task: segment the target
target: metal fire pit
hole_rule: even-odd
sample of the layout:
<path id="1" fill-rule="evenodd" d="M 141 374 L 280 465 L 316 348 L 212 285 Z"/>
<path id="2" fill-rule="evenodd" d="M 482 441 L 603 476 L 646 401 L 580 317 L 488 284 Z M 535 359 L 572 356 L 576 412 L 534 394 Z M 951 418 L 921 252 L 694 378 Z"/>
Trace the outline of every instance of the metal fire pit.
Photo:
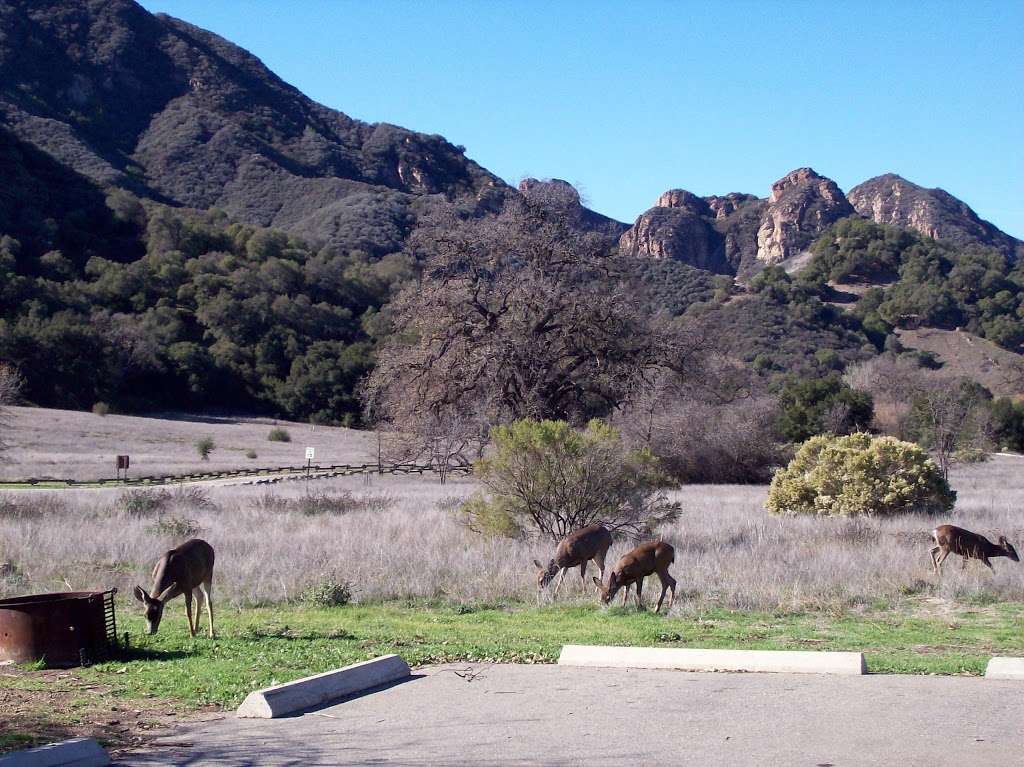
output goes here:
<path id="1" fill-rule="evenodd" d="M 89 664 L 110 657 L 117 648 L 117 638 L 114 599 L 117 589 L 102 592 L 73 592 L 31 595 L 0 600 L 0 661 L 33 662 L 42 659 L 47 667 L 66 667 Z"/>

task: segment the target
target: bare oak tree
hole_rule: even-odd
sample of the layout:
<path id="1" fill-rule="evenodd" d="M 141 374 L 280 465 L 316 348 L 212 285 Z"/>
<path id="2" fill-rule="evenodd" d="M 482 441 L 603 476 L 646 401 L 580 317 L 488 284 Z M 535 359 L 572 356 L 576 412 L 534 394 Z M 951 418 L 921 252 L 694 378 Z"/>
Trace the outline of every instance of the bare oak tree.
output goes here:
<path id="1" fill-rule="evenodd" d="M 421 281 L 398 294 L 390 309 L 394 325 L 363 391 L 371 419 L 404 431 L 473 411 L 472 423 L 482 426 L 524 417 L 561 419 L 577 424 L 618 407 L 656 368 L 683 368 L 699 355 L 705 340 L 678 330 L 671 322 L 646 315 L 628 285 L 629 266 L 604 238 L 571 228 L 567 208 L 577 200 L 560 198 L 558 189 L 509 200 L 498 216 L 468 219 L 453 209 L 433 213 L 434 219 L 411 238 L 411 246 L 423 262 Z"/>

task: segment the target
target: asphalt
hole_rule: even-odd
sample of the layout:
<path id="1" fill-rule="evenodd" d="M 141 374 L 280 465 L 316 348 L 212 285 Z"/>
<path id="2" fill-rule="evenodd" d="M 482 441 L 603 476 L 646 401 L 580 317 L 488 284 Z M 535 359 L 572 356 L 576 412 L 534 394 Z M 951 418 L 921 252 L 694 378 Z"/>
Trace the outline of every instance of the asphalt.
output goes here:
<path id="1" fill-rule="evenodd" d="M 850 677 L 783 674 L 733 674 L 507 665 L 448 665 L 416 670 L 412 679 L 333 705 L 278 720 L 239 720 L 231 717 L 181 730 L 118 762 L 125 765 L 572 765 L 630 767 L 642 765 L 787 765 L 815 767 L 886 765 L 1024 764 L 1024 683 L 963 677 L 873 675 Z"/>

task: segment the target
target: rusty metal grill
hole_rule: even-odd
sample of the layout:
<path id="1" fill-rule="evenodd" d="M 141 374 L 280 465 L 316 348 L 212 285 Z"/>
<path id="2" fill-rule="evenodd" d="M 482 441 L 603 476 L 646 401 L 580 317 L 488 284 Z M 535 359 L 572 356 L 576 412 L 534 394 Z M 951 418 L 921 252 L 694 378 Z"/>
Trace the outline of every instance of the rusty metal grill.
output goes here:
<path id="1" fill-rule="evenodd" d="M 46 666 L 59 667 L 85 665 L 112 657 L 118 649 L 114 596 L 117 589 L 101 592 L 76 592 L 30 595 L 0 600 L 0 660 L 10 660 L 21 663 L 42 660 Z"/>

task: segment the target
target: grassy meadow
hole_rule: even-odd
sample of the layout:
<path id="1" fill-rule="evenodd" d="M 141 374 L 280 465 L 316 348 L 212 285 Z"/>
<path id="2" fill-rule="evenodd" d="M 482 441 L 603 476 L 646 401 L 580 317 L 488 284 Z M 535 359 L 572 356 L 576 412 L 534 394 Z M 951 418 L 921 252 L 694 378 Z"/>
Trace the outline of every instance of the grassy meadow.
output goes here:
<path id="1" fill-rule="evenodd" d="M 0 480 L 14 481 L 28 478 L 90 480 L 114 477 L 116 455 L 127 454 L 131 457 L 130 475 L 183 474 L 188 472 L 303 465 L 306 446 L 316 448 L 316 460 L 325 464 L 376 461 L 377 442 L 372 434 L 355 430 L 268 419 L 163 414 L 158 417 L 106 415 L 67 410 L 20 407 L 6 407 L 4 441 L 10 446 L 0 459 Z M 207 461 L 200 458 L 195 442 L 208 436 L 216 443 Z M 283 429 L 291 437 L 291 442 L 271 441 L 267 437 L 274 428 Z M 247 457 L 250 450 L 256 457 Z"/>
<path id="2" fill-rule="evenodd" d="M 45 671 L 0 669 L 0 714 L 15 708 L 19 745 L 59 733 L 94 733 L 117 744 L 128 735 L 95 726 L 94 716 L 112 696 L 140 717 L 179 718 L 209 707 L 232 707 L 251 689 L 394 651 L 413 663 L 553 662 L 564 642 L 675 646 L 863 650 L 872 672 L 980 674 L 991 654 L 1024 655 L 1024 565 L 994 559 L 994 574 L 975 561 L 962 571 L 958 557 L 948 559 L 941 579 L 931 573 L 929 530 L 944 520 L 1024 545 L 1024 458 L 998 456 L 983 464 L 958 467 L 951 479 L 960 496 L 951 516 L 845 520 L 773 517 L 764 512 L 764 486 L 683 486 L 670 494 L 683 505 L 682 517 L 659 533 L 676 547 L 677 602 L 667 615 L 598 606 L 593 585 L 576 571 L 567 577 L 557 603 L 536 592 L 534 558 L 546 561 L 554 549 L 551 541 L 488 539 L 463 526 L 456 509 L 476 486 L 470 477 L 441 484 L 429 477 L 359 477 L 286 483 L 272 487 L 204 486 L 145 490 L 92 489 L 0 492 L 0 595 L 118 587 L 119 629 L 132 635 L 129 655 L 110 663 L 61 673 L 62 690 L 81 689 L 65 700 L 49 690 Z M 182 599 L 171 603 L 158 635 L 146 638 L 138 605 L 130 597 L 133 584 L 147 585 L 154 560 L 166 549 L 195 534 L 211 542 L 217 553 L 213 589 L 218 638 L 187 637 Z M 372 442 L 372 435 L 316 429 L 316 435 L 335 434 L 338 455 L 356 456 Z M 196 424 L 152 420 L 153 430 L 132 432 L 136 445 Z M 185 467 L 191 436 L 184 436 L 167 453 Z M 269 423 L 233 424 L 265 439 Z M 323 596 L 348 596 L 348 605 L 325 607 Z M 617 540 L 608 558 L 612 562 L 632 544 Z M 656 579 L 647 580 L 647 603 L 657 598 Z M 17 471 L 39 474 L 38 464 L 23 464 Z"/>

